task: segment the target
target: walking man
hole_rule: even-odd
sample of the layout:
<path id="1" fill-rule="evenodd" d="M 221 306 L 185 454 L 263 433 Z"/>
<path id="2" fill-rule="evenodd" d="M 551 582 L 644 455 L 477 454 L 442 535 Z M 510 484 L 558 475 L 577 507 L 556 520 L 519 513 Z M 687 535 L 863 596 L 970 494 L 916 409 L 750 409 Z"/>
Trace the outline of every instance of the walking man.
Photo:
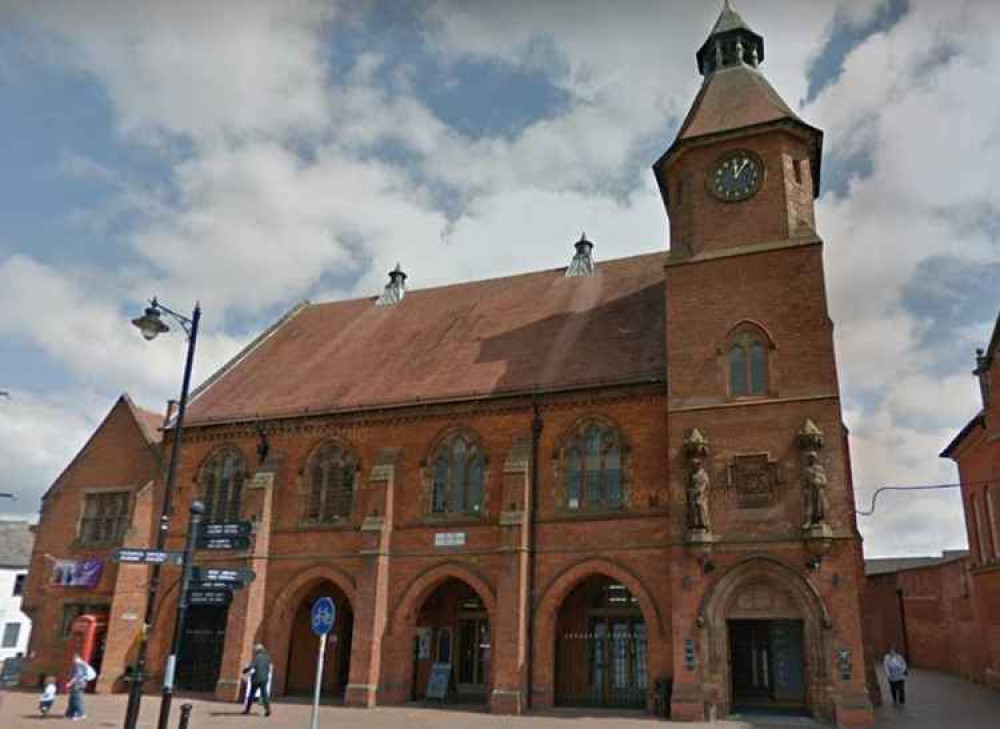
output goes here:
<path id="1" fill-rule="evenodd" d="M 69 698 L 66 717 L 76 721 L 85 718 L 83 695 L 89 682 L 96 678 L 96 671 L 78 654 L 74 654 L 70 677 L 67 686 L 69 693 Z"/>
<path id="2" fill-rule="evenodd" d="M 260 693 L 260 699 L 265 709 L 265 716 L 271 716 L 270 701 L 270 681 L 272 670 L 272 663 L 268 653 L 261 643 L 254 646 L 254 657 L 244 671 L 249 674 L 249 685 L 244 713 L 248 715 L 258 690 Z"/>
<path id="3" fill-rule="evenodd" d="M 897 706 L 905 705 L 905 679 L 908 674 L 907 664 L 903 656 L 896 652 L 895 646 L 891 646 L 883 660 L 883 665 L 889 685 L 893 703 Z"/>

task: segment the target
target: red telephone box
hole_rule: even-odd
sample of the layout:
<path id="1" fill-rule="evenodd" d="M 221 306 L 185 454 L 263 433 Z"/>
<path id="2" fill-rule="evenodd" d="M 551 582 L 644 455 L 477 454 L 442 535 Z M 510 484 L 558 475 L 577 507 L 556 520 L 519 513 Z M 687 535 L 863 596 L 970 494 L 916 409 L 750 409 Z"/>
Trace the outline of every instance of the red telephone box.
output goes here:
<path id="1" fill-rule="evenodd" d="M 72 673 L 74 655 L 78 654 L 99 673 L 104 651 L 108 623 L 107 616 L 84 614 L 74 619 L 71 625 L 67 645 L 67 653 L 66 658 L 67 672 L 62 681 L 63 690 Z M 88 687 L 88 691 L 93 691 L 93 681 Z"/>

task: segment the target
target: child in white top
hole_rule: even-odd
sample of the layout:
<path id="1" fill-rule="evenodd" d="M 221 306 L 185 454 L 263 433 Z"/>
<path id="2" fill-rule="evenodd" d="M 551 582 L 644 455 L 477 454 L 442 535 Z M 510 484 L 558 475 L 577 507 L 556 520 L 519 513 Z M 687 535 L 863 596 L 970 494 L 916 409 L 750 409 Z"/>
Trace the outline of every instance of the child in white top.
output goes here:
<path id="1" fill-rule="evenodd" d="M 39 710 L 42 716 L 46 716 L 49 712 L 54 704 L 57 693 L 57 686 L 55 676 L 47 676 L 45 680 L 44 688 L 39 700 Z"/>

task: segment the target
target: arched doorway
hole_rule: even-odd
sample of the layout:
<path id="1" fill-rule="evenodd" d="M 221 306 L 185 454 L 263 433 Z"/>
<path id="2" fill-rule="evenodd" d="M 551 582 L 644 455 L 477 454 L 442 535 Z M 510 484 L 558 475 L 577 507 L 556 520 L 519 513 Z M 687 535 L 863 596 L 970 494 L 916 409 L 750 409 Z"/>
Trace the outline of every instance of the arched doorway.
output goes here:
<path id="1" fill-rule="evenodd" d="M 594 575 L 580 582 L 567 596 L 561 605 L 556 623 L 555 703 L 564 706 L 645 708 L 649 681 L 647 627 L 637 598 L 622 583 L 603 575 Z"/>
<path id="2" fill-rule="evenodd" d="M 447 690 L 443 700 L 452 703 L 486 703 L 490 691 L 492 642 L 488 610 L 481 596 L 465 582 L 451 576 L 439 584 L 427 595 L 417 613 L 412 647 L 413 665 L 411 673 L 410 700 L 422 700 L 427 698 L 427 691 L 432 672 L 446 672 L 449 677 Z"/>
<path id="3" fill-rule="evenodd" d="M 321 597 L 330 597 L 338 608 L 334 630 L 329 635 L 325 657 L 321 695 L 327 698 L 342 699 L 348 682 L 353 630 L 353 613 L 348 598 L 333 582 L 322 580 L 307 591 L 295 611 L 289 633 L 288 656 L 284 689 L 286 695 L 311 695 L 314 689 L 319 646 L 319 639 L 311 629 L 311 614 L 314 603 Z"/>
<path id="4" fill-rule="evenodd" d="M 824 657 L 831 654 L 828 632 L 829 619 L 821 600 L 809 584 L 791 569 L 771 558 L 754 558 L 734 567 L 720 579 L 705 602 L 703 611 L 707 641 L 706 680 L 709 695 L 717 697 L 717 712 L 721 717 L 734 710 L 749 708 L 831 715 L 829 674 Z"/>

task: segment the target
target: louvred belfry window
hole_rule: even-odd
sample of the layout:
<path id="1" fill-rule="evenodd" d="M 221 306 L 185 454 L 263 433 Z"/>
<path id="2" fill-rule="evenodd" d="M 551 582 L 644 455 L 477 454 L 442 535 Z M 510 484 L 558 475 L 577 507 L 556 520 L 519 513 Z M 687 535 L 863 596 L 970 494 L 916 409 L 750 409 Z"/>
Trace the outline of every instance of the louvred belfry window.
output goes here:
<path id="1" fill-rule="evenodd" d="M 243 484 L 245 477 L 245 468 L 242 455 L 233 448 L 227 448 L 216 453 L 204 464 L 199 481 L 200 481 L 205 509 L 204 520 L 208 522 L 216 522 L 235 521 L 239 520 Z"/>
<path id="2" fill-rule="evenodd" d="M 432 514 L 478 514 L 482 512 L 484 470 L 485 460 L 482 452 L 476 444 L 459 434 L 444 442 L 436 451 L 432 463 L 433 477 Z"/>
<path id="3" fill-rule="evenodd" d="M 310 459 L 304 475 L 305 497 L 303 520 L 309 523 L 331 523 L 349 517 L 353 504 L 355 477 L 358 469 L 357 460 L 347 449 L 336 443 L 331 442 L 321 445 Z"/>
<path id="4" fill-rule="evenodd" d="M 571 509 L 600 508 L 621 508 L 623 501 L 621 478 L 621 447 L 616 433 L 611 429 L 599 424 L 589 424 L 569 445 L 566 451 L 568 480 L 566 506 Z"/>

